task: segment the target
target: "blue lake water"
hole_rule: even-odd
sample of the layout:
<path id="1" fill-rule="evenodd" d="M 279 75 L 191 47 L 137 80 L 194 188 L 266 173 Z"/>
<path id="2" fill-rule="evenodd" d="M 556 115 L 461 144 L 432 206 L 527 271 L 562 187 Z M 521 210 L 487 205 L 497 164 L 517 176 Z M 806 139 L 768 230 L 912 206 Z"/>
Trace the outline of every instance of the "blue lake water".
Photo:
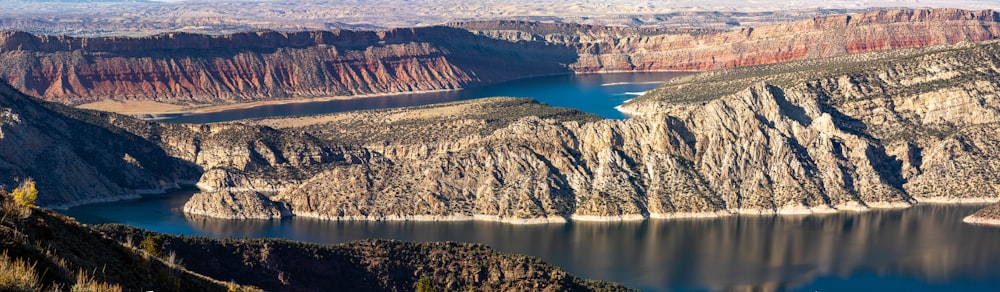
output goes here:
<path id="1" fill-rule="evenodd" d="M 636 73 L 588 74 L 549 76 L 523 79 L 497 84 L 461 90 L 372 97 L 368 98 L 270 105 L 208 113 L 194 114 L 163 119 L 160 121 L 183 123 L 205 123 L 274 116 L 286 116 L 319 114 L 357 110 L 411 106 L 496 96 L 531 97 L 553 106 L 575 108 L 607 118 L 620 119 L 626 117 L 614 108 L 629 99 L 636 97 L 673 77 L 689 74 L 681 72 L 640 72 Z"/>
<path id="2" fill-rule="evenodd" d="M 1000 282 L 1000 228 L 962 224 L 961 219 L 983 205 L 920 205 L 908 209 L 802 216 L 739 216 L 711 219 L 649 220 L 638 222 L 572 222 L 567 224 L 517 225 L 489 222 L 343 222 L 298 218 L 275 220 L 225 220 L 186 216 L 179 211 L 191 192 L 161 197 L 77 207 L 65 212 L 85 224 L 121 223 L 161 232 L 222 238 L 250 238 L 277 237 L 316 243 L 337 243 L 368 238 L 382 238 L 415 241 L 448 241 L 485 243 L 501 251 L 536 256 L 581 277 L 614 281 L 646 291 L 762 290 L 823 291 L 997 291 Z"/>

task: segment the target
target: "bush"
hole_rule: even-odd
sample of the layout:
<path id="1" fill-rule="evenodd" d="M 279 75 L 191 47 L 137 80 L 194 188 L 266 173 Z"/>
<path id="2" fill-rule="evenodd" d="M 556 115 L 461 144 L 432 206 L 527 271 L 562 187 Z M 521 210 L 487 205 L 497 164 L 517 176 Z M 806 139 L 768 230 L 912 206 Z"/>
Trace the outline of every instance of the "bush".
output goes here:
<path id="1" fill-rule="evenodd" d="M 0 291 L 35 291 L 40 289 L 39 278 L 34 270 L 34 265 L 30 265 L 26 262 L 22 260 L 17 260 L 11 259 L 5 251 L 3 254 L 0 254 Z"/>
<path id="2" fill-rule="evenodd" d="M 140 243 L 140 249 L 144 251 L 148 254 L 155 257 L 159 258 L 163 257 L 161 246 L 162 239 L 160 235 L 146 236 Z"/>
<path id="3" fill-rule="evenodd" d="M 435 292 L 439 291 L 436 288 L 432 279 L 428 277 L 422 277 L 417 284 L 416 289 L 417 292 Z"/>
<path id="4" fill-rule="evenodd" d="M 78 271 L 76 279 L 76 283 L 71 287 L 71 292 L 119 292 L 123 291 L 122 287 L 115 285 L 106 283 L 98 282 L 82 271 Z"/>
<path id="5" fill-rule="evenodd" d="M 38 192 L 35 186 L 35 182 L 30 177 L 21 182 L 21 184 L 10 193 L 16 203 L 20 206 L 24 208 L 29 208 L 34 206 L 36 201 Z"/>

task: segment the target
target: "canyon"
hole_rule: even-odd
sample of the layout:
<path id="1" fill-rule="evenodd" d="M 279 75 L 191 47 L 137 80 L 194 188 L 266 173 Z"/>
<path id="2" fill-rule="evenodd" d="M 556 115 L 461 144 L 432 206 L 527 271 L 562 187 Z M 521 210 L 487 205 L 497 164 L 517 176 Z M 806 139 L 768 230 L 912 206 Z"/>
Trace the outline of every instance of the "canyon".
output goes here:
<path id="1" fill-rule="evenodd" d="M 796 22 L 728 30 L 697 28 L 643 28 L 514 21 L 457 22 L 444 26 L 368 31 L 339 30 L 304 32 L 265 31 L 219 35 L 170 33 L 141 37 L 78 37 L 35 35 L 22 32 L 0 32 L 0 77 L 23 93 L 72 106 L 108 100 L 119 102 L 153 101 L 191 108 L 256 101 L 381 94 L 435 90 L 453 90 L 538 75 L 625 71 L 701 71 L 824 57 L 861 52 L 995 39 L 1000 32 L 997 12 L 990 10 L 933 9 L 873 11 L 860 14 L 817 17 Z"/>
<path id="2" fill-rule="evenodd" d="M 741 214 L 794 214 L 904 207 L 920 202 L 997 202 L 995 160 L 998 111 L 997 86 L 999 42 L 984 42 L 865 53 L 708 72 L 677 78 L 621 107 L 634 116 L 626 120 L 606 120 L 574 110 L 549 107 L 529 99 L 491 98 L 415 107 L 198 125 L 156 123 L 111 113 L 80 110 L 28 97 L 8 87 L 1 96 L 5 119 L 0 127 L 4 171 L 14 174 L 2 184 L 15 185 L 14 177 L 34 176 L 41 190 L 59 190 L 39 197 L 40 205 L 55 207 L 122 198 L 142 192 L 159 192 L 194 182 L 202 189 L 184 208 L 184 212 L 226 218 L 278 218 L 291 215 L 336 220 L 487 220 L 517 223 L 564 222 L 568 220 L 624 220 Z M 44 170 L 52 166 L 79 170 L 72 176 Z M 120 149 L 97 156 L 83 155 L 96 149 Z M 22 164 L 25 156 L 49 163 Z"/>

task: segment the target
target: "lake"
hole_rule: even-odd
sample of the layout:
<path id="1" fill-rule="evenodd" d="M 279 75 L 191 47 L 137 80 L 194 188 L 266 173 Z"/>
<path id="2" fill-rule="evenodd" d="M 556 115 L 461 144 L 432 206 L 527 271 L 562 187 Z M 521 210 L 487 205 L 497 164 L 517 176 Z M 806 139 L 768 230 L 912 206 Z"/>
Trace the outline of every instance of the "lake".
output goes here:
<path id="1" fill-rule="evenodd" d="M 536 256 L 581 277 L 614 281 L 646 291 L 680 290 L 685 291 L 751 289 L 813 291 L 955 291 L 996 291 L 1000 284 L 1000 229 L 962 224 L 961 219 L 984 205 L 920 205 L 907 209 L 800 216 L 736 216 L 712 219 L 650 220 L 638 222 L 572 222 L 567 224 L 515 225 L 491 222 L 344 222 L 297 218 L 234 221 L 185 216 L 179 210 L 192 191 L 167 196 L 73 208 L 64 212 L 86 224 L 121 223 L 160 232 L 221 238 L 246 238 L 277 237 L 317 243 L 335 243 L 368 238 L 382 238 L 415 241 L 448 241 L 485 243 L 500 251 Z"/>
<path id="2" fill-rule="evenodd" d="M 690 74 L 682 72 L 639 72 L 634 73 L 582 74 L 539 77 L 522 79 L 498 84 L 453 91 L 446 91 L 412 94 L 401 94 L 353 99 L 281 104 L 179 116 L 165 116 L 159 121 L 182 123 L 209 123 L 251 118 L 321 114 L 357 110 L 402 107 L 497 96 L 532 97 L 539 101 L 553 106 L 574 108 L 610 119 L 621 119 L 626 117 L 614 107 L 647 91 L 655 88 L 663 82 L 673 77 Z"/>

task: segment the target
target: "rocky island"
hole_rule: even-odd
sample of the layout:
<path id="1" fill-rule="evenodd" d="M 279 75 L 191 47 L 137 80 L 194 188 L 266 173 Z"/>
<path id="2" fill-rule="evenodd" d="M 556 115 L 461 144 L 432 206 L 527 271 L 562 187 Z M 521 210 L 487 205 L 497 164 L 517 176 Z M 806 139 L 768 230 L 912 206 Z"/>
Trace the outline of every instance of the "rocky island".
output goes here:
<path id="1" fill-rule="evenodd" d="M 994 204 L 979 211 L 963 219 L 964 222 L 973 224 L 994 225 L 1000 225 L 1000 204 Z"/>

